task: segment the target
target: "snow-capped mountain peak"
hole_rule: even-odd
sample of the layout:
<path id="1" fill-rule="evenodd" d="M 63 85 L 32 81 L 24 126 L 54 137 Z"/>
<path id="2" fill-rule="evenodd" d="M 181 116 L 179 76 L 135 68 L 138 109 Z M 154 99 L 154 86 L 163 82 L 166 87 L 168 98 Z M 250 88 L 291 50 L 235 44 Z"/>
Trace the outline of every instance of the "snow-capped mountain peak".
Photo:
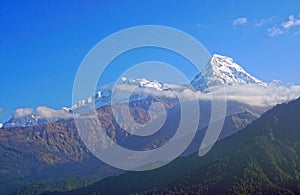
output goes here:
<path id="1" fill-rule="evenodd" d="M 249 84 L 266 85 L 265 83 L 254 77 L 245 71 L 243 68 L 233 61 L 233 59 L 229 57 L 216 54 L 214 54 L 209 62 L 204 68 L 191 82 L 193 86 L 196 90 L 204 90 L 208 88 L 208 86 L 229 85 L 240 85 Z"/>
<path id="2" fill-rule="evenodd" d="M 234 62 L 232 58 L 216 54 L 215 53 L 210 61 L 199 74 L 195 77 L 191 83 L 196 90 L 205 91 L 210 86 L 252 84 L 267 86 L 267 84 L 255 78 L 248 73 L 240 66 Z M 29 126 L 53 122 L 70 117 L 73 112 L 83 110 L 87 107 L 94 104 L 97 108 L 102 106 L 111 104 L 112 88 L 113 85 L 108 85 L 107 87 L 102 89 L 95 93 L 95 95 L 86 99 L 80 101 L 76 104 L 69 108 L 64 107 L 59 110 L 55 110 L 44 107 L 40 107 L 35 110 L 31 109 L 17 109 L 16 112 L 21 113 L 23 117 L 18 117 L 14 116 L 8 121 L 3 124 L 3 128 L 25 126 Z M 130 101 L 145 99 L 155 93 L 162 93 L 171 89 L 167 85 L 154 80 L 151 81 L 144 78 L 138 79 L 133 79 L 122 77 L 116 84 L 115 86 L 119 86 L 121 90 L 117 94 L 113 94 L 116 99 L 122 103 L 128 96 L 124 96 L 123 91 L 129 90 L 129 91 L 133 90 L 134 92 L 130 97 Z M 186 86 L 182 84 L 179 88 L 181 89 Z M 25 116 L 24 113 L 28 113 Z"/>
<path id="3" fill-rule="evenodd" d="M 121 77 L 119 82 L 117 83 L 119 84 L 123 84 L 134 85 L 138 86 L 142 88 L 152 88 L 158 91 L 162 91 L 163 89 L 163 84 L 159 82 L 154 80 L 155 81 L 150 81 L 144 78 L 138 79 L 132 79 L 124 77 Z"/>

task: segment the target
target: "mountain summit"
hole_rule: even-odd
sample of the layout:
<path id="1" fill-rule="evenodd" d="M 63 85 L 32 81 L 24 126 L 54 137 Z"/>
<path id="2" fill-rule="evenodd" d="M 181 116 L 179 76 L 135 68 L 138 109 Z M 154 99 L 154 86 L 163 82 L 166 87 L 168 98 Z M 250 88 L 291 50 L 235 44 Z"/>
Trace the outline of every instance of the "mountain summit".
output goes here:
<path id="1" fill-rule="evenodd" d="M 216 54 L 214 54 L 210 61 L 199 74 L 197 74 L 191 83 L 195 90 L 199 90 L 202 91 L 208 88 L 208 86 L 216 86 L 223 85 L 227 86 L 234 85 L 255 84 L 260 85 L 266 85 L 265 83 L 247 73 L 243 68 L 233 61 L 233 59 L 229 57 Z"/>
<path id="2" fill-rule="evenodd" d="M 233 85 L 255 84 L 265 86 L 267 86 L 267 84 L 255 78 L 248 73 L 240 66 L 234 62 L 232 58 L 216 54 L 215 53 L 210 61 L 198 75 L 192 80 L 191 84 L 195 90 L 204 91 L 208 89 L 208 86 Z M 11 119 L 3 124 L 3 128 L 32 126 L 55 122 L 61 119 L 69 118 L 74 110 L 83 108 L 87 105 L 94 103 L 97 108 L 111 104 L 112 89 L 108 87 L 100 90 L 93 96 L 81 101 L 69 108 L 64 108 L 60 110 L 54 110 L 43 107 L 38 108 L 37 110 L 28 112 L 28 109 L 18 109 L 22 112 L 22 117 L 18 116 L 18 117 L 13 116 Z M 119 103 L 124 103 L 127 97 L 124 93 L 127 90 L 134 92 L 130 97 L 130 102 L 145 99 L 155 93 L 158 94 L 163 94 L 163 92 L 171 90 L 167 86 L 167 84 L 143 78 L 139 79 L 134 79 L 122 77 L 117 83 L 121 92 L 114 94 Z M 185 85 L 177 85 L 182 89 Z"/>

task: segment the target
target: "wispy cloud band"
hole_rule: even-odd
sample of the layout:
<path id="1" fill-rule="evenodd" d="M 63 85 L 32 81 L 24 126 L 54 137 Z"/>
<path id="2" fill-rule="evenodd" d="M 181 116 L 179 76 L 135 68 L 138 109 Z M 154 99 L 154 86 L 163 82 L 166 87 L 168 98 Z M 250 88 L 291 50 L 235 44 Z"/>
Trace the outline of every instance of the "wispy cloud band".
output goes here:
<path id="1" fill-rule="evenodd" d="M 232 23 L 234 26 L 246 24 L 248 20 L 246 17 L 243 17 L 235 19 Z"/>
<path id="2" fill-rule="evenodd" d="M 299 18 L 295 18 L 295 16 L 294 15 L 290 15 L 287 21 L 281 23 L 280 25 L 274 26 L 268 29 L 268 32 L 270 36 L 276 36 L 281 35 L 288 32 L 291 28 L 298 26 L 300 26 L 300 20 Z"/>

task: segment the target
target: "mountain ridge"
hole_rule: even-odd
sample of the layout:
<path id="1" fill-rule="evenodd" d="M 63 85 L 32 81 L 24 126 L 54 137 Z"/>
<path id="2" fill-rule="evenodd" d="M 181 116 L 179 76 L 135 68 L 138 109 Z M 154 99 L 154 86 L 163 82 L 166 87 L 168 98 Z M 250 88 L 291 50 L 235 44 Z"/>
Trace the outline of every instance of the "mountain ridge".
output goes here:
<path id="1" fill-rule="evenodd" d="M 267 86 L 267 84 L 257 79 L 248 73 L 239 65 L 234 62 L 232 58 L 226 56 L 222 56 L 218 54 L 214 54 L 209 62 L 199 74 L 197 74 L 191 82 L 191 86 L 196 90 L 203 92 L 209 89 L 207 87 L 227 85 L 241 85 L 254 84 L 263 86 Z M 34 110 L 32 109 L 23 109 L 22 117 L 17 117 L 15 116 L 19 109 L 16 110 L 14 116 L 3 124 L 3 128 L 26 126 L 31 126 L 44 124 L 58 121 L 58 120 L 72 117 L 73 111 L 78 110 L 87 106 L 94 104 L 96 108 L 111 104 L 112 89 L 110 87 L 97 91 L 94 96 L 93 96 L 81 101 L 69 108 L 65 107 L 59 110 L 55 110 L 41 106 Z M 132 101 L 144 99 L 150 96 L 152 92 L 163 95 L 163 92 L 170 90 L 168 84 L 159 82 L 154 80 L 148 80 L 144 78 L 140 79 L 132 79 L 123 77 L 115 84 L 120 85 L 124 85 L 128 87 L 136 87 L 140 90 L 135 94 L 131 95 L 129 101 Z M 191 88 L 180 84 L 181 92 L 184 91 L 184 87 Z M 118 103 L 128 101 L 119 97 Z M 118 95 L 114 94 L 116 96 L 121 95 L 118 92 Z M 43 114 L 48 112 L 48 115 Z M 149 91 L 145 92 L 145 90 L 151 90 Z M 43 113 L 42 115 L 38 113 Z"/>
<path id="2" fill-rule="evenodd" d="M 22 188 L 33 183 L 40 184 L 51 183 L 61 181 L 73 176 L 79 176 L 86 177 L 87 181 L 90 182 L 106 177 L 112 174 L 120 173 L 120 171 L 102 163 L 94 156 L 89 151 L 81 140 L 73 120 L 71 119 L 66 119 L 57 122 L 35 126 L 7 128 L 0 131 L 0 156 L 4 156 L 0 161 L 0 180 L 3 185 L 0 188 L 0 192 L 12 192 L 8 190 L 13 190 Z M 169 108 L 166 123 L 163 128 L 155 134 L 142 139 L 129 134 L 120 127 L 112 115 L 112 111 L 110 106 L 104 106 L 96 110 L 102 125 L 110 139 L 119 145 L 132 150 L 150 150 L 161 146 L 168 142 L 176 130 L 178 124 L 174 121 L 178 121 L 180 118 L 179 106 L 178 108 L 175 101 L 173 106 L 170 101 L 160 102 Z M 246 111 L 251 108 L 236 109 L 242 105 L 234 102 L 229 104 L 228 112 L 229 116 L 225 118 L 224 134 L 229 134 L 234 133 L 252 122 L 257 116 Z M 148 112 L 148 108 L 153 101 L 159 101 L 156 99 L 148 99 L 132 102 L 130 105 L 130 112 L 137 122 L 144 123 L 150 120 L 150 116 Z M 211 105 L 203 103 L 199 107 L 202 113 L 207 113 L 206 116 L 199 121 L 199 132 L 203 132 L 209 121 L 210 115 L 208 111 Z M 192 142 L 190 147 L 184 155 L 187 155 L 198 150 L 202 139 L 203 133 L 195 135 L 196 142 Z M 122 114 L 128 105 L 120 104 L 118 108 Z M 156 117 L 158 113 L 153 110 L 152 117 Z M 126 115 L 119 115 L 119 117 L 131 117 Z M 60 189 L 67 189 L 60 185 Z M 58 171 L 59 175 L 54 173 Z"/>
<path id="3" fill-rule="evenodd" d="M 184 193 L 193 194 L 300 194 L 300 161 L 298 157 L 300 156 L 300 146 L 299 142 L 300 134 L 299 123 L 300 107 L 300 99 L 281 104 L 271 109 L 254 122 L 241 131 L 216 143 L 213 149 L 205 157 L 200 157 L 195 153 L 187 157 L 180 158 L 167 165 L 156 170 L 141 172 L 130 172 L 114 177 L 107 178 L 86 187 L 71 191 L 61 193 L 55 192 L 44 194 L 84 194 L 93 193 L 116 194 L 180 194 Z"/>

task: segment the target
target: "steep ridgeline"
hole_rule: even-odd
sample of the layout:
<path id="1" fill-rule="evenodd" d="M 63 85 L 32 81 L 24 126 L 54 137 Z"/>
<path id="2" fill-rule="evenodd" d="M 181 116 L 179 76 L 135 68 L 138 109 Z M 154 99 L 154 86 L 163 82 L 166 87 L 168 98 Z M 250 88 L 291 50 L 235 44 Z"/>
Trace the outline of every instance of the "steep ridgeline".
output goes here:
<path id="1" fill-rule="evenodd" d="M 288 103 L 279 105 L 264 114 L 260 118 L 243 130 L 218 142 L 206 156 L 200 158 L 196 153 L 186 157 L 179 158 L 168 165 L 164 167 L 154 170 L 142 172 L 130 172 L 118 176 L 105 179 L 87 187 L 72 191 L 62 193 L 65 194 L 90 194 L 94 192 L 104 194 L 180 194 L 184 193 L 193 194 L 300 194 L 300 141 L 300 99 Z"/>
<path id="2" fill-rule="evenodd" d="M 211 60 L 197 76 L 193 79 L 191 83 L 196 90 L 205 91 L 209 87 L 217 86 L 222 85 L 245 85 L 249 84 L 266 85 L 265 83 L 247 73 L 243 68 L 234 62 L 232 58 L 215 54 L 214 54 Z"/>

